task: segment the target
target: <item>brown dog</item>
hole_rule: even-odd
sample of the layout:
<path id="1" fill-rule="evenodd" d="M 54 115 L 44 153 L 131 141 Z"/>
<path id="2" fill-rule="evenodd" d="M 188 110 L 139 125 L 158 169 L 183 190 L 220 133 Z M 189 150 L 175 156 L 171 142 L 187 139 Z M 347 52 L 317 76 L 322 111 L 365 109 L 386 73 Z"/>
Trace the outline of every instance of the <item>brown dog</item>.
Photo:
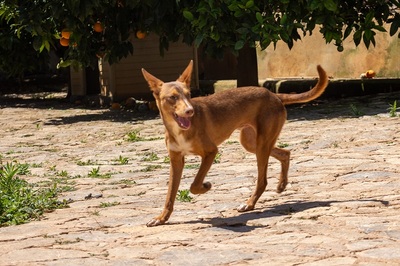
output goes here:
<path id="1" fill-rule="evenodd" d="M 255 191 L 246 203 L 238 207 L 239 212 L 253 210 L 257 201 L 264 191 L 267 185 L 267 168 L 270 155 L 279 160 L 281 164 L 281 172 L 277 192 L 282 192 L 287 185 L 290 151 L 275 147 L 275 143 L 286 120 L 286 110 L 284 105 L 307 102 L 317 98 L 323 93 L 328 83 L 328 76 L 321 66 L 317 66 L 319 80 L 315 87 L 307 92 L 299 94 L 275 94 L 262 87 L 246 87 L 233 89 L 211 95 L 206 97 L 190 98 L 190 84 L 193 65 L 192 61 L 176 81 L 165 83 L 142 69 L 143 74 L 152 91 L 162 119 L 166 129 L 166 144 L 170 158 L 170 175 L 167 196 L 164 208 L 161 214 L 148 222 L 146 226 L 154 226 L 163 224 L 170 218 L 183 171 L 185 155 L 193 154 L 201 156 L 202 161 L 198 172 L 190 188 L 192 194 L 202 194 L 211 189 L 211 183 L 203 181 L 218 151 L 217 146 L 229 137 L 234 130 L 240 129 L 240 142 L 246 150 L 256 154 L 258 171 L 258 177 Z"/>

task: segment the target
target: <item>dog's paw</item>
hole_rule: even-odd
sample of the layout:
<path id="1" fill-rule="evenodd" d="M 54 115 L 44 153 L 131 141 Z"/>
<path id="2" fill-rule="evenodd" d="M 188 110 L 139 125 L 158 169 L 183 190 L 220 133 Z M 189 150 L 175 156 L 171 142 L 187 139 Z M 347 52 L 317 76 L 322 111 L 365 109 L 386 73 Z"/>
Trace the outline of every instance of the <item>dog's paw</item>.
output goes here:
<path id="1" fill-rule="evenodd" d="M 203 194 L 210 190 L 212 186 L 213 185 L 209 182 L 204 182 L 206 183 L 203 183 L 201 187 L 197 187 L 192 184 L 192 186 L 190 188 L 190 192 L 193 194 Z"/>
<path id="2" fill-rule="evenodd" d="M 204 183 L 203 184 L 203 188 L 207 191 L 211 189 L 212 185 L 210 182 L 206 182 Z"/>
<path id="3" fill-rule="evenodd" d="M 146 224 L 147 227 L 152 227 L 165 224 L 166 223 L 162 221 L 159 219 L 155 218 L 153 219 Z"/>
<path id="4" fill-rule="evenodd" d="M 282 193 L 285 189 L 287 185 L 287 183 L 279 183 L 277 187 L 277 193 Z"/>
<path id="5" fill-rule="evenodd" d="M 238 212 L 243 212 L 250 211 L 254 209 L 254 206 L 250 206 L 246 204 L 241 204 L 237 209 Z"/>

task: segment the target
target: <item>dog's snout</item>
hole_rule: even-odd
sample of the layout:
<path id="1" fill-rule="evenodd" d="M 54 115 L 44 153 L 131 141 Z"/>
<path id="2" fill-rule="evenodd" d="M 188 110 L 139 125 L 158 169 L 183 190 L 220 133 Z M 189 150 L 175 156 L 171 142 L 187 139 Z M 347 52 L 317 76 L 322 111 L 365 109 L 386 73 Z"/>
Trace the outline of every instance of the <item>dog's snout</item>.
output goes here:
<path id="1" fill-rule="evenodd" d="M 185 111 L 185 114 L 188 116 L 193 116 L 194 112 L 194 111 L 192 106 L 188 107 L 187 107 Z"/>

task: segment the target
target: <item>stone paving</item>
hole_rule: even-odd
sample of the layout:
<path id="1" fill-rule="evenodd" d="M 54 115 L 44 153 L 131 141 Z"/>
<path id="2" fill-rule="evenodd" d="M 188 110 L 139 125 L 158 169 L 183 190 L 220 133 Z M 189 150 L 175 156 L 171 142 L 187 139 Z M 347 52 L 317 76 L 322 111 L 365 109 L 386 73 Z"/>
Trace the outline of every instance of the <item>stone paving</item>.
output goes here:
<path id="1" fill-rule="evenodd" d="M 400 93 L 388 94 L 338 100 L 318 101 L 307 105 L 288 108 L 289 118 L 277 143 L 292 151 L 289 185 L 281 195 L 275 192 L 279 170 L 279 163 L 272 158 L 268 174 L 270 183 L 253 212 L 239 213 L 234 209 L 246 200 L 254 187 L 256 172 L 254 155 L 245 152 L 241 147 L 236 133 L 220 147 L 220 158 L 212 167 L 207 178 L 214 186 L 207 194 L 193 196 L 192 202 L 176 202 L 174 212 L 167 225 L 149 228 L 144 225 L 161 211 L 166 193 L 169 165 L 163 138 L 163 126 L 158 116 L 132 112 L 85 108 L 59 102 L 54 95 L 43 100 L 5 99 L 0 100 L 0 153 L 3 163 L 14 160 L 31 165 L 31 173 L 25 179 L 34 182 L 58 178 L 62 186 L 71 186 L 71 191 L 62 193 L 62 198 L 71 200 L 70 207 L 45 214 L 41 220 L 21 225 L 0 228 L 0 265 L 400 265 L 400 117 L 390 117 L 387 109 L 394 100 L 400 100 Z M 199 164 L 198 157 L 188 157 L 180 189 L 188 189 Z M 138 132 L 141 138 L 136 142 L 128 142 L 128 133 Z M 89 177 L 89 173 L 99 167 L 99 177 Z"/>

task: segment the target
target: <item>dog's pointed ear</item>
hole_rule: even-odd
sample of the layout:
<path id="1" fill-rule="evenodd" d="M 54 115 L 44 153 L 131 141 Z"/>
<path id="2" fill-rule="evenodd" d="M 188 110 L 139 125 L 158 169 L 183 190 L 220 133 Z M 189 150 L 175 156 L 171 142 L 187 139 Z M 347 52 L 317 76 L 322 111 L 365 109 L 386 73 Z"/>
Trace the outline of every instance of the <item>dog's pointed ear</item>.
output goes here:
<path id="1" fill-rule="evenodd" d="M 159 94 L 162 86 L 164 82 L 152 75 L 143 68 L 142 69 L 142 73 L 144 77 L 148 83 L 151 90 L 151 91 L 157 95 Z"/>
<path id="2" fill-rule="evenodd" d="M 186 84 L 187 88 L 190 88 L 191 79 L 193 67 L 193 61 L 192 59 L 189 63 L 189 64 L 177 80 L 178 81 L 179 81 Z"/>

